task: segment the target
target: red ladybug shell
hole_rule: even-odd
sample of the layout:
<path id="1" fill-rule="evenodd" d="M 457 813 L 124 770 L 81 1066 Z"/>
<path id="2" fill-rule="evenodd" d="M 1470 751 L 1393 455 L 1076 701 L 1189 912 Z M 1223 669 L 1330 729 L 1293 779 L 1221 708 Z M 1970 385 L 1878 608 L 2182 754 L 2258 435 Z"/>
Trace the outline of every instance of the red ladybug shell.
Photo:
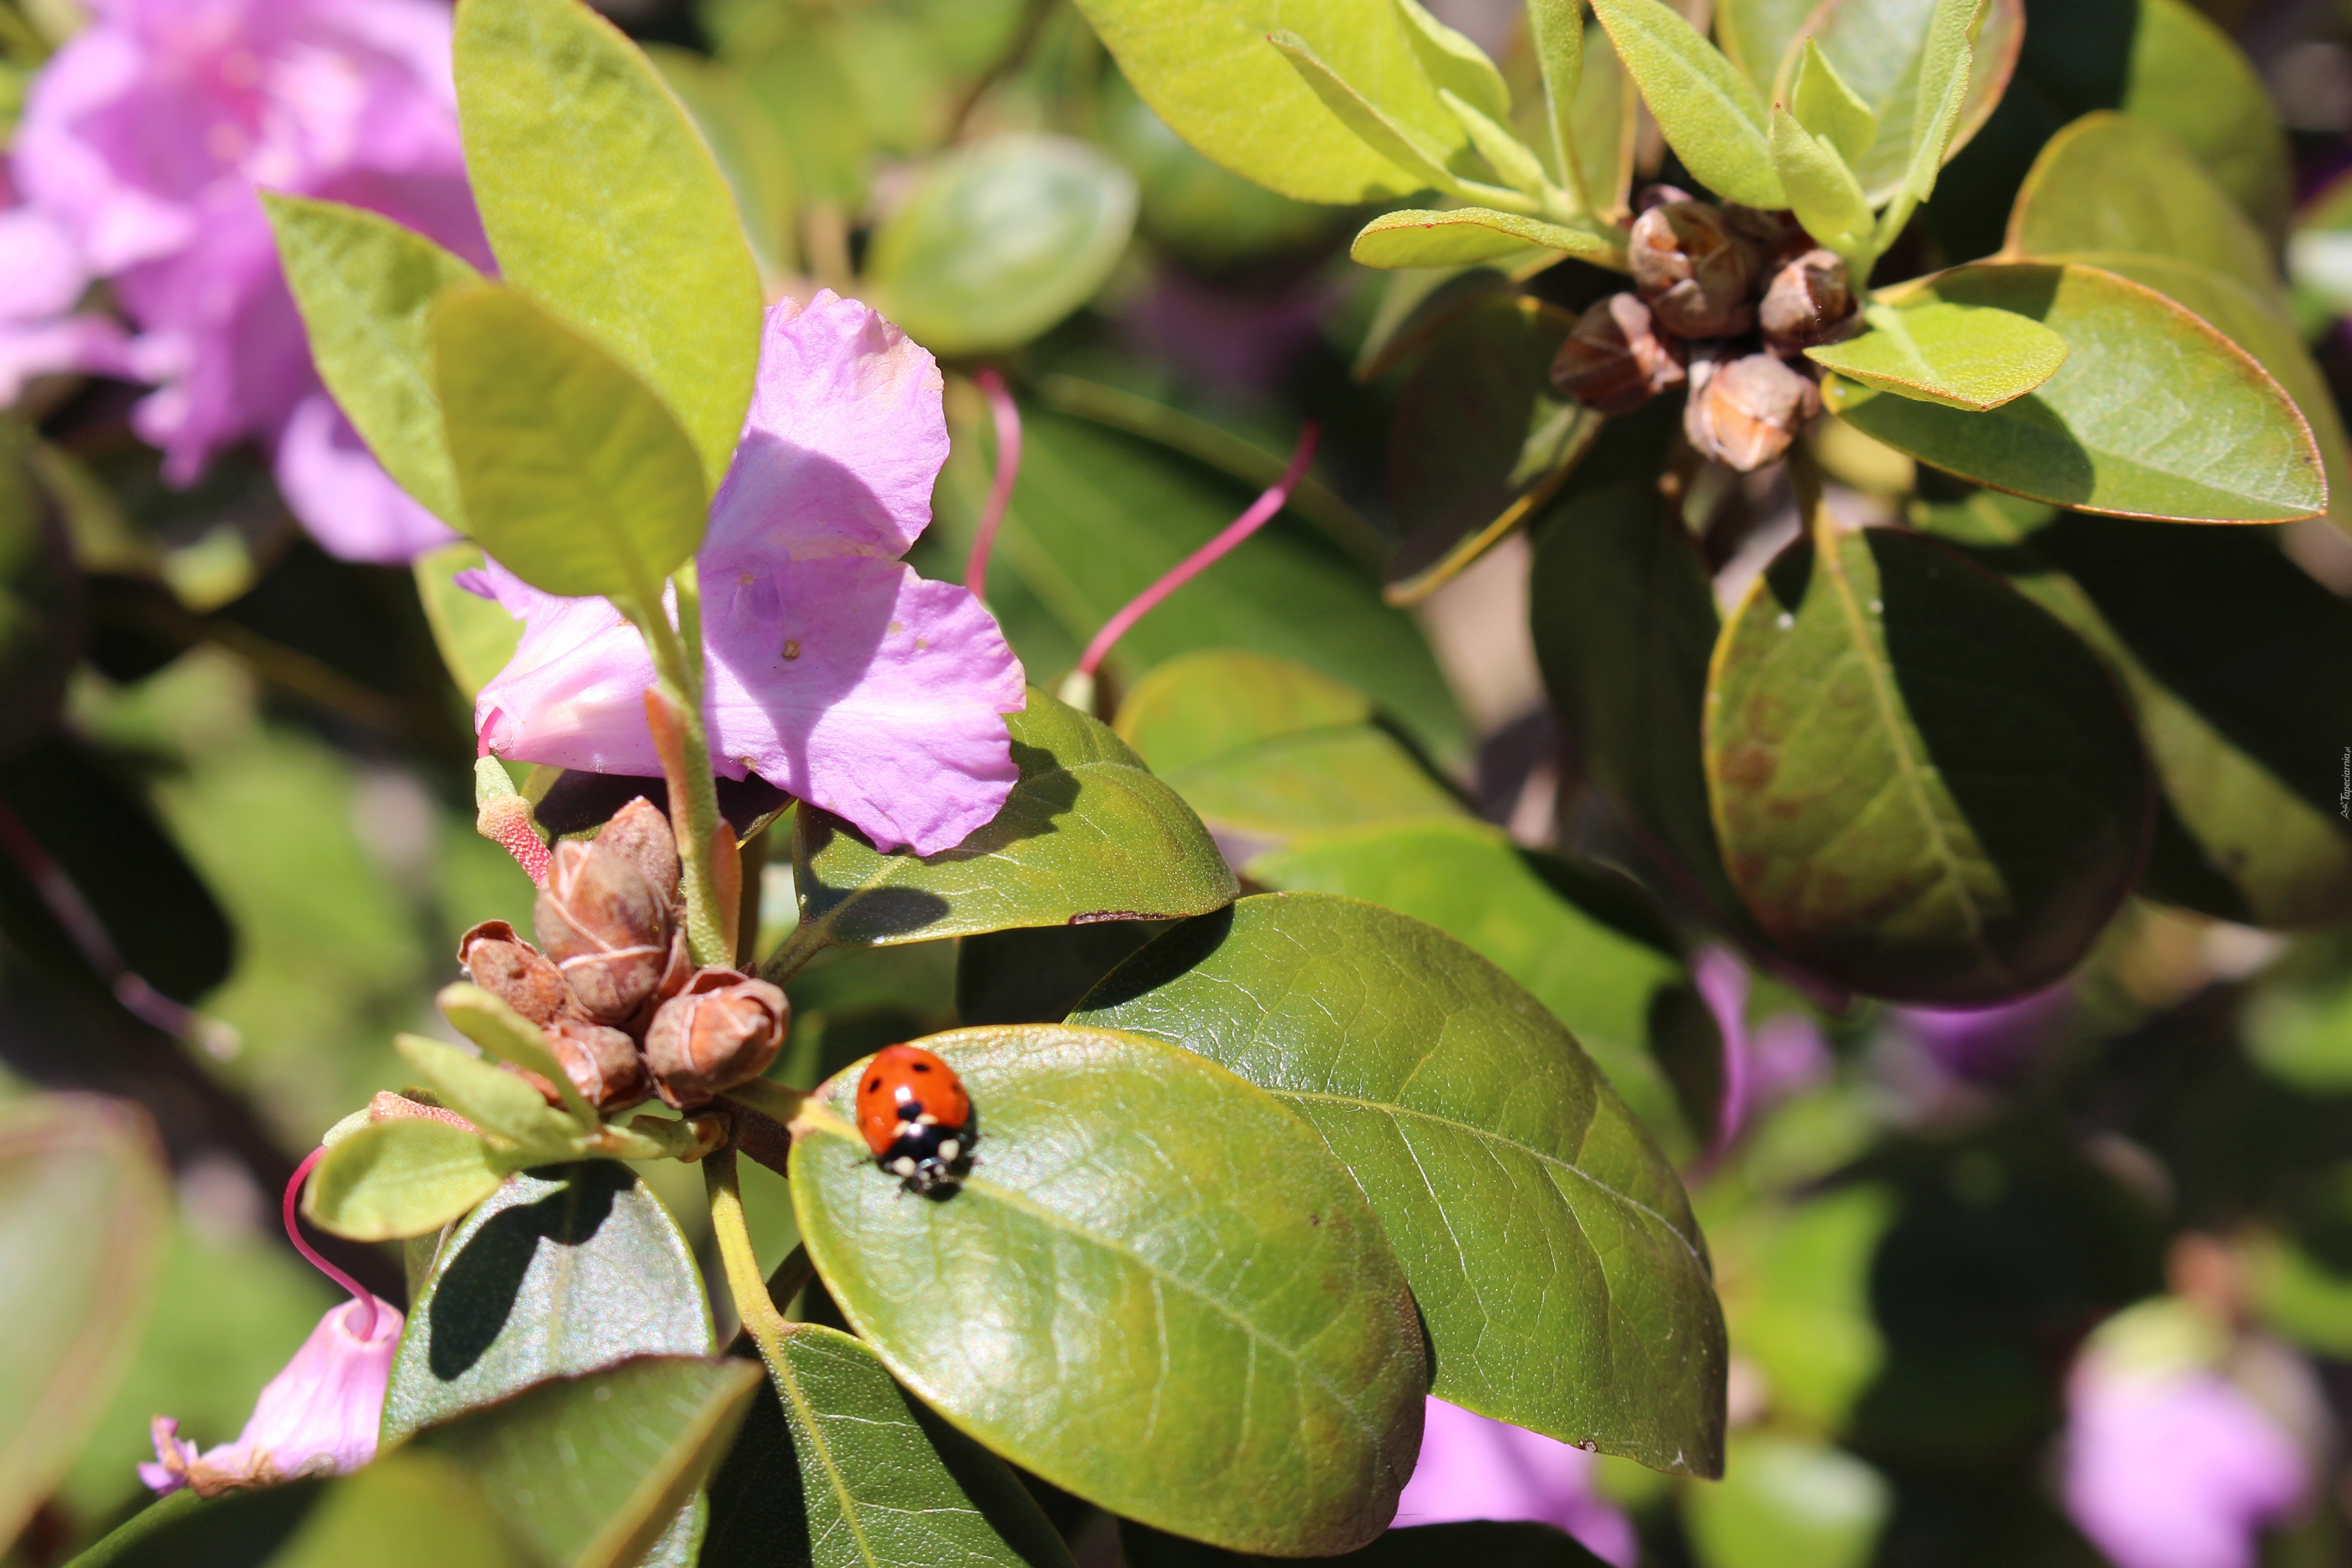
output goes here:
<path id="1" fill-rule="evenodd" d="M 957 1074 L 939 1056 L 918 1047 L 901 1044 L 887 1047 L 875 1055 L 860 1080 L 856 1097 L 857 1124 L 870 1150 L 878 1160 L 890 1156 L 912 1121 L 950 1133 L 961 1133 L 971 1121 L 971 1102 Z"/>

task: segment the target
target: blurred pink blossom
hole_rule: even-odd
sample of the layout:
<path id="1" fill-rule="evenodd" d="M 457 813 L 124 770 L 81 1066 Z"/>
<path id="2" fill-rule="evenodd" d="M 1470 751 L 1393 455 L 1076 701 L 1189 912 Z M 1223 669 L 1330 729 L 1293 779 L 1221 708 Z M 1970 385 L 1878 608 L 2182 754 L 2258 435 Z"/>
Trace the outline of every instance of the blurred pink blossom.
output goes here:
<path id="1" fill-rule="evenodd" d="M 2007 1003 L 1979 1008 L 1895 1008 L 1891 1016 L 1902 1033 L 1924 1049 L 1945 1073 L 1969 1082 L 1991 1085 L 2010 1084 L 2023 1077 L 2046 1047 L 2053 1043 L 2075 1014 L 2077 1003 L 2071 980 Z"/>
<path id="2" fill-rule="evenodd" d="M 1723 1088 L 1717 1125 L 1701 1165 L 1702 1172 L 1720 1159 L 1748 1122 L 1784 1099 L 1829 1077 L 1834 1064 L 1825 1039 L 1812 1019 L 1795 1012 L 1775 1014 L 1751 1028 L 1747 1020 L 1751 979 L 1746 964 L 1728 949 L 1711 945 L 1699 950 L 1692 961 L 1693 982 L 1717 1024 L 1723 1044 Z"/>
<path id="3" fill-rule="evenodd" d="M 1395 1527 L 1468 1521 L 1527 1521 L 1558 1527 L 1616 1568 L 1633 1568 L 1639 1556 L 1638 1540 L 1628 1516 L 1596 1494 L 1591 1480 L 1595 1456 L 1574 1447 L 1433 1398 L 1427 1399 L 1423 1443 L 1416 1468 L 1401 1496 Z"/>
<path id="4" fill-rule="evenodd" d="M 158 1461 L 138 1467 L 142 1481 L 162 1495 L 187 1486 L 206 1498 L 232 1489 L 270 1486 L 305 1475 L 348 1474 L 366 1464 L 374 1455 L 392 1360 L 404 1325 L 401 1313 L 385 1303 L 354 1300 L 330 1309 L 290 1361 L 261 1391 L 252 1415 L 236 1440 L 199 1454 L 194 1444 L 178 1437 L 175 1420 L 158 1415 L 152 1425 Z"/>
<path id="5" fill-rule="evenodd" d="M 922 579 L 899 560 L 930 521 L 930 489 L 948 452 L 941 378 L 931 355 L 869 308 L 824 290 L 804 306 L 787 300 L 768 311 L 755 396 L 730 470 L 715 498 L 698 563 L 709 661 L 708 717 L 714 769 L 731 779 L 751 773 L 845 818 L 879 845 L 927 854 L 951 847 L 998 813 L 1017 778 L 1003 716 L 1025 706 L 1024 673 L 992 616 L 963 586 Z M 527 622 L 515 658 L 478 695 L 475 721 L 486 751 L 501 757 L 613 773 L 658 773 L 642 699 L 655 674 L 640 637 L 605 600 L 548 595 L 493 563 L 460 581 Z"/>
<path id="6" fill-rule="evenodd" d="M 385 214 L 487 267 L 489 257 L 466 182 L 449 67 L 450 9 L 436 0 L 95 0 L 93 20 L 35 79 L 13 149 L 15 181 L 25 203 L 0 221 L 0 393 L 14 394 L 8 368 L 92 370 L 158 384 L 133 413 L 139 434 L 163 448 L 167 479 L 189 484 L 219 449 L 252 438 L 269 449 L 289 505 L 328 550 L 348 558 L 397 563 L 452 535 L 383 475 L 320 386 L 256 191 L 271 190 L 342 201 Z M 103 278 L 138 333 L 125 346 L 67 312 L 88 278 Z M 40 331 L 48 353 L 26 345 Z"/>

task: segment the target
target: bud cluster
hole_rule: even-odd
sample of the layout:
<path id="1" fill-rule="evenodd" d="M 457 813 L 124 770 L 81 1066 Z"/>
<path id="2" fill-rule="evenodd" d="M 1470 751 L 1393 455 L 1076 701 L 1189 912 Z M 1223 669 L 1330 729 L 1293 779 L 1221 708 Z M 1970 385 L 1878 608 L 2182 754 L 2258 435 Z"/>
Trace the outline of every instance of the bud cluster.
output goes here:
<path id="1" fill-rule="evenodd" d="M 1659 394 L 1686 386 L 1685 434 L 1701 454 L 1746 473 L 1780 458 L 1799 428 L 1821 410 L 1816 373 L 1802 350 L 1848 337 L 1860 327 L 1857 301 L 1841 258 L 1812 244 L 1790 215 L 1701 202 L 1666 185 L 1644 192 L 1628 247 L 1636 291 L 1612 294 L 1586 310 L 1563 342 L 1550 370 L 1560 391 L 1604 415 L 1627 414 Z"/>
<path id="2" fill-rule="evenodd" d="M 781 988 L 727 967 L 693 965 L 684 926 L 680 861 L 673 830 L 665 815 L 641 796 L 618 812 L 590 842 L 559 842 L 533 912 L 538 945 L 523 941 L 506 921 L 482 921 L 463 935 L 457 956 L 471 979 L 541 1029 L 554 1058 L 583 1096 L 603 1111 L 624 1110 L 656 1093 L 673 1108 L 690 1109 L 764 1072 L 781 1047 L 791 1010 Z"/>

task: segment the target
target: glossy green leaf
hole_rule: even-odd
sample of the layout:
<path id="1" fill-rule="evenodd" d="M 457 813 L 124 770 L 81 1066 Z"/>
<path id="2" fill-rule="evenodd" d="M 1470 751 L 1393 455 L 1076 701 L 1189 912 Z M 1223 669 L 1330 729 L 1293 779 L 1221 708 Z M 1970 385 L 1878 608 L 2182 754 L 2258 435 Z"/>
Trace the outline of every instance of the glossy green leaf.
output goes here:
<path id="1" fill-rule="evenodd" d="M 1872 258 L 1873 212 L 1845 160 L 1826 137 L 1809 131 L 1785 108 L 1773 106 L 1769 141 L 1776 169 L 1789 206 L 1813 239 L 1845 258 L 1850 272 L 1863 272 Z"/>
<path id="2" fill-rule="evenodd" d="M 1954 473 L 2018 494 L 2084 510 L 2184 521 L 2274 521 L 2317 513 L 2327 504 L 2323 466 L 2308 426 L 2275 381 L 2245 353 L 2199 319 L 2141 285 L 2093 267 L 1985 262 L 1939 275 L 1895 299 L 2003 309 L 2039 321 L 2066 341 L 2068 360 L 2040 389 L 1987 414 L 1968 413 L 1832 382 L 1824 390 L 1832 410 L 1876 439 Z"/>
<path id="3" fill-rule="evenodd" d="M 466 526 L 435 384 L 428 321 L 434 302 L 446 289 L 480 281 L 476 268 L 430 240 L 382 216 L 341 204 L 264 192 L 261 199 L 322 381 L 388 474 L 429 510 L 461 531 Z"/>
<path id="4" fill-rule="evenodd" d="M 1760 1433 L 1736 1439 L 1726 1479 L 1720 1485 L 1685 1493 L 1685 1521 L 1700 1568 L 1779 1568 L 1800 1562 L 1809 1568 L 1863 1568 L 1870 1560 L 1893 1504 L 1892 1488 L 1881 1474 L 1863 1460 L 1834 1447 Z"/>
<path id="5" fill-rule="evenodd" d="M 1761 70 L 1792 80 L 1804 46 L 1816 47 L 1853 96 L 1875 116 L 1876 132 L 1867 151 L 1853 155 L 1853 170 L 1872 205 L 1885 204 L 1907 185 L 1923 200 L 1938 171 L 1990 118 L 2009 83 L 2025 32 L 2024 0 L 1995 0 L 1984 8 L 1972 48 L 1967 37 L 1975 0 L 1832 0 L 1812 12 L 1801 36 L 1789 35 L 1785 58 L 1762 63 Z"/>
<path id="6" fill-rule="evenodd" d="M 303 1214 L 323 1229 L 355 1240 L 382 1241 L 426 1235 L 459 1218 L 492 1194 L 518 1163 L 509 1154 L 472 1131 L 435 1119 L 395 1120 L 362 1127 L 339 1141 L 316 1170 L 303 1195 Z"/>
<path id="7" fill-rule="evenodd" d="M 600 1160 L 519 1175 L 434 1244 L 392 1372 L 384 1409 L 384 1436 L 394 1441 L 553 1378 L 575 1376 L 644 1355 L 707 1356 L 715 1352 L 709 1309 L 691 1251 L 661 1205 L 625 1165 Z"/>
<path id="8" fill-rule="evenodd" d="M 131 1362 L 169 1233 L 172 1191 L 149 1125 L 123 1103 L 82 1096 L 38 1095 L 0 1102 L 0 1321 L 8 1325 L 5 1354 L 0 1354 L 0 1538 L 12 1540 L 72 1463 Z"/>
<path id="9" fill-rule="evenodd" d="M 1396 737 L 1375 723 L 1373 705 L 1362 693 L 1297 663 L 1235 650 L 1202 650 L 1159 666 L 1129 692 L 1117 717 L 1117 732 L 1218 833 L 1229 839 L 1268 841 L 1318 829 L 1418 816 L 1463 815 L 1467 808 Z"/>
<path id="10" fill-rule="evenodd" d="M 554 1378 L 415 1434 L 409 1447 L 445 1459 L 467 1475 L 515 1538 L 530 1545 L 547 1563 L 568 1568 L 635 1568 L 726 1452 L 761 1380 L 756 1366 L 740 1361 L 648 1354 L 582 1375 Z"/>
<path id="11" fill-rule="evenodd" d="M 751 395 L 764 306 L 759 276 L 726 181 L 687 113 L 640 49 L 580 0 L 465 0 L 458 9 L 454 43 L 456 82 L 472 191 L 504 279 L 579 327 L 653 389 L 688 438 L 707 489 L 715 489 L 727 472 Z M 479 534 L 502 562 L 507 554 Z"/>
<path id="12" fill-rule="evenodd" d="M 1713 1019 L 1695 989 L 1669 923 L 1633 883 L 1553 856 L 1520 848 L 1498 828 L 1460 817 L 1313 834 L 1255 857 L 1245 866 L 1252 881 L 1271 889 L 1344 895 L 1383 906 L 1442 930 L 1492 963 L 1541 1001 L 1602 1068 L 1612 1086 L 1659 1141 L 1689 1152 L 1700 1146 L 1717 1121 L 1722 1043 Z"/>
<path id="13" fill-rule="evenodd" d="M 1369 1195 L 1403 1266 L 1432 1339 L 1435 1394 L 1477 1411 L 1666 1470 L 1720 1473 L 1726 1345 L 1703 1239 L 1672 1167 L 1560 1024 L 1493 964 L 1436 929 L 1359 900 L 1300 893 L 1256 897 L 1167 932 L 1111 974 L 1070 1021 L 1181 1044 L 1258 1083 L 1310 1123 Z"/>
<path id="14" fill-rule="evenodd" d="M 1398 395 L 1390 437 L 1390 493 L 1400 537 L 1386 593 L 1391 602 L 1411 604 L 1433 592 L 1521 524 L 1546 500 L 1601 432 L 1604 418 L 1556 391 L 1549 377 L 1550 363 L 1576 320 L 1570 311 L 1524 296 L 1477 299 L 1437 337 Z"/>
<path id="15" fill-rule="evenodd" d="M 1134 177 L 1090 145 L 1063 137 L 1024 132 L 1004 134 L 950 151 L 925 165 L 905 201 L 875 233 L 866 258 L 877 306 L 918 342 L 942 356 L 1009 350 L 1045 331 L 1096 294 L 1125 251 L 1136 217 L 1137 192 Z"/>
<path id="16" fill-rule="evenodd" d="M 2131 887 L 2146 830 L 2150 783 L 2130 715 L 2112 680 L 2085 647 L 2050 615 L 1953 551 L 1909 533 L 1876 529 L 1839 536 L 1833 554 L 1800 542 L 1765 571 L 1722 633 L 1710 673 L 1705 742 L 1712 806 L 1727 867 L 1750 912 L 1780 948 L 1823 976 L 1872 995 L 1953 1005 L 2000 1001 L 2048 985 L 2078 962 Z"/>
<path id="17" fill-rule="evenodd" d="M 2132 116 L 2160 126 L 2190 151 L 2267 235 L 2283 235 L 2293 199 L 2294 178 L 2285 132 L 2264 79 L 2230 35 L 2188 0 L 2138 0 L 2130 37 L 2126 82 L 2119 108 Z"/>
<path id="18" fill-rule="evenodd" d="M 1846 83 L 1815 42 L 1807 37 L 1795 65 L 1796 73 L 1789 96 L 1790 110 L 1803 129 L 1822 138 L 1847 165 L 1866 154 L 1874 142 L 1878 128 L 1876 111 Z"/>
<path id="19" fill-rule="evenodd" d="M 2278 274 L 2268 242 L 2225 190 L 2164 129 L 2131 116 L 2100 110 L 2076 120 L 2043 146 L 2011 209 L 2006 249 L 2023 258 L 2093 252 L 2154 255 L 2199 265 L 2275 300 L 2279 294 Z"/>
<path id="20" fill-rule="evenodd" d="M 1407 24 L 1388 0 L 1085 0 L 1079 7 L 1141 97 L 1185 139 L 1214 161 L 1281 194 L 1310 202 L 1357 203 L 1395 198 L 1422 188 L 1422 179 L 1360 141 L 1266 38 L 1277 29 L 1294 32 L 1337 74 L 1403 129 L 1450 155 L 1467 145 L 1467 136 L 1439 100 L 1413 47 Z"/>
<path id="21" fill-rule="evenodd" d="M 882 853 L 840 819 L 805 805 L 796 816 L 793 852 L 801 922 L 771 963 L 771 972 L 789 974 L 820 947 L 886 945 L 1017 927 L 1180 916 L 1218 908 L 1234 897 L 1235 884 L 1208 832 L 1172 788 L 1154 776 L 1108 727 L 1032 688 L 1026 710 L 1007 719 L 1021 779 L 998 816 L 954 849 L 928 857 Z"/>
<path id="22" fill-rule="evenodd" d="M 1906 307 L 1866 307 L 1867 331 L 1847 341 L 1806 351 L 1808 357 L 1853 381 L 1909 398 L 1976 413 L 1996 408 L 2047 383 L 2067 360 L 2067 340 L 2036 320 L 2000 308 L 1958 304 L 1930 296 Z"/>
<path id="23" fill-rule="evenodd" d="M 1709 580 L 1693 540 L 1648 485 L 1623 485 L 1561 502 L 1542 519 L 1529 584 L 1531 626 L 1536 653 L 1551 701 L 1600 789 L 1667 868 L 1664 885 L 1701 897 L 1721 920 L 1738 917 L 1740 907 L 1724 877 L 1708 806 L 1699 737 L 1709 658 L 1717 638 L 1717 615 Z"/>
<path id="24" fill-rule="evenodd" d="M 1605 266 L 1622 266 L 1624 251 L 1622 238 L 1477 205 L 1442 210 L 1405 209 L 1385 213 L 1366 225 L 1352 242 L 1350 257 L 1361 265 L 1382 268 L 1454 267 L 1523 255 L 1530 246 L 1561 252 Z"/>
<path id="25" fill-rule="evenodd" d="M 539 1160 L 577 1159 L 583 1153 L 582 1125 L 549 1105 L 539 1090 L 515 1072 L 437 1041 L 403 1034 L 393 1042 L 400 1056 L 422 1075 L 442 1104 L 460 1114 L 483 1131 L 515 1143 L 520 1154 Z"/>
<path id="26" fill-rule="evenodd" d="M 521 637 L 522 622 L 494 603 L 457 585 L 455 580 L 460 574 L 479 568 L 484 559 L 480 547 L 469 542 L 457 542 L 420 554 L 412 566 L 420 602 L 444 664 L 462 694 L 470 700 L 510 662 Z"/>
<path id="27" fill-rule="evenodd" d="M 1769 210 L 1788 205 L 1768 146 L 1766 104 L 1754 87 L 1676 11 L 1660 0 L 1593 0 L 1593 8 L 1669 144 L 1697 180 L 1723 197 Z"/>
<path id="28" fill-rule="evenodd" d="M 929 1568 L 950 1563 L 974 1568 L 1071 1568 L 1068 1551 L 1027 1491 L 1003 1462 L 908 1396 L 862 1341 L 821 1325 L 803 1322 L 791 1329 L 781 1364 L 770 1368 L 781 1398 L 762 1394 L 711 1489 L 711 1518 L 699 1568 L 770 1568 L 780 1563 L 807 1563 L 814 1568 Z"/>
<path id="29" fill-rule="evenodd" d="M 1562 1531 L 1550 1526 L 1521 1522 L 1468 1521 L 1391 1529 L 1358 1551 L 1322 1560 L 1349 1568 L 1456 1568 L 1474 1563 L 1482 1568 L 1600 1568 L 1603 1562 Z M 1227 1552 L 1122 1521 L 1118 1531 L 1126 1568 L 1234 1568 L 1282 1561 Z"/>
<path id="30" fill-rule="evenodd" d="M 1267 1095 L 1197 1055 L 1152 1040 L 1097 1029 L 1037 1026 L 956 1031 L 926 1040 L 959 1072 L 981 1117 L 980 1164 L 943 1201 L 916 1201 L 874 1163 L 851 1122 L 857 1072 L 837 1076 L 803 1111 L 793 1159 L 793 1198 L 803 1237 L 831 1293 L 860 1336 L 910 1390 L 971 1436 L 1051 1482 L 1112 1510 L 1236 1549 L 1299 1555 L 1352 1549 L 1385 1527 L 1417 1452 L 1427 1373 L 1412 1300 L 1370 1207 L 1306 1124 Z"/>
<path id="31" fill-rule="evenodd" d="M 459 489 L 472 535 L 490 555 L 532 585 L 562 595 L 596 595 L 658 606 L 662 581 L 699 547 L 709 495 L 689 438 L 657 397 L 624 363 L 512 289 L 484 286 L 445 295 L 433 312 L 436 371 Z"/>

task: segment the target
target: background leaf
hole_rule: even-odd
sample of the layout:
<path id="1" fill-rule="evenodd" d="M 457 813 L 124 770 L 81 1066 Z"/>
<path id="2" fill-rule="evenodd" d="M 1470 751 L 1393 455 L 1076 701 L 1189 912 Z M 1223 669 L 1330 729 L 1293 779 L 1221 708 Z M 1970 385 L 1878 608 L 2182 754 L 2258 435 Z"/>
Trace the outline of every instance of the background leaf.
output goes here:
<path id="1" fill-rule="evenodd" d="M 926 1040 L 961 1075 L 982 1121 L 981 1163 L 944 1202 L 909 1201 L 850 1125 L 856 1074 L 845 1071 L 821 1092 L 794 1149 L 793 1193 L 803 1236 L 835 1300 L 887 1367 L 928 1404 L 1000 1454 L 1098 1505 L 1241 1550 L 1327 1553 L 1361 1544 L 1385 1526 L 1417 1450 L 1426 1370 L 1411 1299 L 1370 1208 L 1301 1121 L 1260 1091 L 1188 1051 L 1095 1028 L 964 1029 Z"/>
<path id="2" fill-rule="evenodd" d="M 1259 896 L 1164 934 L 1104 981 L 1070 1022 L 1147 1036 L 1197 1051 L 1267 1089 L 1311 1124 L 1370 1198 L 1404 1268 L 1431 1336 L 1437 1396 L 1562 1439 L 1700 1476 L 1720 1473 L 1725 1369 L 1723 1327 L 1698 1227 L 1672 1168 L 1556 1018 L 1487 962 L 1435 929 L 1360 900 L 1304 893 Z"/>
<path id="3" fill-rule="evenodd" d="M 698 457 L 707 491 L 725 477 L 751 397 L 759 353 L 762 296 L 757 270 L 726 182 L 687 113 L 640 50 L 580 0 L 465 0 L 453 41 L 460 119 L 474 196 L 504 278 L 578 326 L 646 381 L 676 417 Z"/>
<path id="4" fill-rule="evenodd" d="M 1870 994 L 1949 1005 L 1988 1004 L 2039 989 L 2074 967 L 2130 887 L 2141 851 L 2150 785 L 2137 735 L 2113 681 L 2080 641 L 2043 611 L 1948 549 L 1907 533 L 1875 528 L 1838 537 L 1834 556 L 1801 541 L 1767 569 L 1724 629 L 1711 672 L 1705 740 L 1711 801 L 1727 867 L 1754 918 L 1783 950 L 1821 974 Z"/>
<path id="5" fill-rule="evenodd" d="M 1685 1518 L 1702 1568 L 1772 1568 L 1801 1562 L 1811 1568 L 1861 1568 L 1870 1561 L 1893 1502 L 1887 1482 L 1870 1465 L 1837 1448 L 1761 1433 L 1734 1441 L 1732 1464 L 1722 1484 L 1686 1494 Z"/>

